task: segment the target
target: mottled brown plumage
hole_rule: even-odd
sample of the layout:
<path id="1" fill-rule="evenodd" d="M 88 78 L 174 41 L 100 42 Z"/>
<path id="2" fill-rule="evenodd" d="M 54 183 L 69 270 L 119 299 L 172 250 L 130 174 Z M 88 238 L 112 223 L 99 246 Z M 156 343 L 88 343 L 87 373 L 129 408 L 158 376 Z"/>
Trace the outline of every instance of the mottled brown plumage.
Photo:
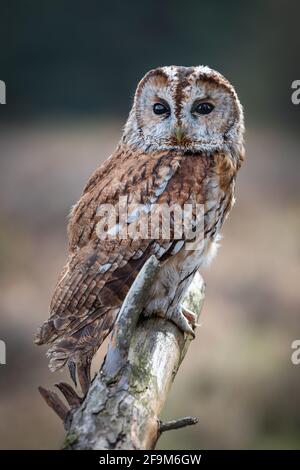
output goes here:
<path id="1" fill-rule="evenodd" d="M 68 228 L 69 242 L 68 260 L 56 286 L 50 308 L 50 317 L 39 330 L 36 340 L 38 344 L 49 343 L 50 368 L 55 371 L 67 364 L 74 379 L 76 368 L 82 388 L 86 392 L 90 380 L 89 371 L 90 362 L 103 341 L 112 329 L 120 307 L 134 279 L 149 256 L 154 253 L 161 261 L 162 267 L 158 281 L 154 284 L 144 315 L 156 314 L 169 318 L 185 331 L 192 331 L 185 317 L 179 309 L 180 300 L 198 268 L 206 263 L 214 249 L 221 226 L 233 204 L 235 178 L 243 157 L 243 119 L 242 110 L 233 88 L 220 74 L 206 67 L 187 68 L 181 67 L 164 67 L 148 73 L 139 84 L 132 109 L 121 140 L 114 154 L 99 167 L 90 178 L 79 201 L 72 210 Z M 117 205 L 121 197 L 125 198 L 132 211 L 126 226 L 136 223 L 145 224 L 147 215 L 155 213 L 155 205 L 166 204 L 170 207 L 190 203 L 204 204 L 204 213 L 202 219 L 205 237 L 200 250 L 187 250 L 187 240 L 184 234 L 180 240 L 174 238 L 174 219 L 170 219 L 170 233 L 166 238 L 162 232 L 155 238 L 150 236 L 137 239 L 128 238 L 124 239 L 119 234 L 121 220 L 116 220 L 116 236 L 102 239 L 99 231 L 106 219 L 99 209 L 104 204 Z M 193 111 L 195 103 L 208 101 L 214 104 L 214 112 L 207 115 L 199 115 Z M 168 105 L 169 111 L 165 116 L 155 115 L 153 105 L 157 102 Z M 145 212 L 136 214 L 135 206 L 141 204 Z"/>

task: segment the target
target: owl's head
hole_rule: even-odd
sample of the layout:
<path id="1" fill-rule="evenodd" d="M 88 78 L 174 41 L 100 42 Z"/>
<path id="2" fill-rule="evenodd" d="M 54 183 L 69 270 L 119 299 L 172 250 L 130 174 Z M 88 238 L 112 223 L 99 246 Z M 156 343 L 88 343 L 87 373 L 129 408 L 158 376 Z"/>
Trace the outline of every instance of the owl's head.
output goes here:
<path id="1" fill-rule="evenodd" d="M 169 66 L 159 68 L 149 71 L 139 83 L 136 91 L 133 106 L 124 129 L 123 142 L 145 151 L 178 150 L 185 152 L 203 152 L 208 153 L 223 150 L 231 152 L 242 148 L 244 128 L 242 107 L 233 86 L 219 73 L 205 66 L 189 67 Z"/>

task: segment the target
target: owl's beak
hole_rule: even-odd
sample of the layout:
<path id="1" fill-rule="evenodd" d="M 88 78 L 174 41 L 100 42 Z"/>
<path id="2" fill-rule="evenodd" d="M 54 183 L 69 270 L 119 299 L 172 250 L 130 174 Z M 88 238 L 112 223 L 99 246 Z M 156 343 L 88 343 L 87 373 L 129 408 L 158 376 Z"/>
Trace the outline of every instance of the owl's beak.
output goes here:
<path id="1" fill-rule="evenodd" d="M 183 143 L 185 136 L 186 133 L 183 127 L 177 126 L 179 127 L 175 127 L 173 131 L 173 136 L 175 139 L 178 145 L 181 145 Z"/>

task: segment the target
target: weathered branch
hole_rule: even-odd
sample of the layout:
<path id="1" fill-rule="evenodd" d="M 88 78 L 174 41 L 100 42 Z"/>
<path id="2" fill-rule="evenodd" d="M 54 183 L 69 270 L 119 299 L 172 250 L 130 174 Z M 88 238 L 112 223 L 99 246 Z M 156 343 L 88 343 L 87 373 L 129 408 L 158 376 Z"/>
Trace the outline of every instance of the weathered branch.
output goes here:
<path id="1" fill-rule="evenodd" d="M 151 286 L 159 270 L 159 264 L 154 256 L 146 264 L 136 279 L 125 300 L 110 342 L 107 355 L 101 370 L 92 383 L 87 396 L 81 405 L 69 415 L 67 436 L 65 443 L 65 449 L 153 449 L 161 433 L 165 431 L 196 423 L 196 418 L 185 418 L 163 424 L 158 418 L 165 402 L 170 388 L 190 343 L 190 338 L 186 338 L 173 322 L 157 317 L 138 320 L 146 301 Z M 198 272 L 184 300 L 184 305 L 199 316 L 201 310 L 204 296 L 204 283 Z M 69 391 L 64 390 L 70 400 Z"/>
<path id="2" fill-rule="evenodd" d="M 145 306 L 150 289 L 159 271 L 159 263 L 155 256 L 152 256 L 144 266 L 135 280 L 125 299 L 121 308 L 113 331 L 111 340 L 108 349 L 106 360 L 101 371 L 105 374 L 106 380 L 112 380 L 118 373 L 122 367 L 126 364 L 128 357 L 131 341 L 136 329 L 136 327 L 140 314 Z"/>

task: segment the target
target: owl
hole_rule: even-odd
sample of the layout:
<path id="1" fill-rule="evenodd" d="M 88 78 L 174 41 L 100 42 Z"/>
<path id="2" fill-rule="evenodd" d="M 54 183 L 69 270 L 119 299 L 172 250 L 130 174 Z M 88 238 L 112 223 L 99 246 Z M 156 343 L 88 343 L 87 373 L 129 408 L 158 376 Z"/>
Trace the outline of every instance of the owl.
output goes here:
<path id="1" fill-rule="evenodd" d="M 206 66 L 187 67 L 177 66 L 166 66 L 149 71 L 138 84 L 133 104 L 120 141 L 115 151 L 91 176 L 78 202 L 72 209 L 68 226 L 69 249 L 67 262 L 58 280 L 51 303 L 49 317 L 37 332 L 36 344 L 49 344 L 50 370 L 55 371 L 67 365 L 74 383 L 78 380 L 85 395 L 90 385 L 90 366 L 93 357 L 113 327 L 124 299 L 137 275 L 148 258 L 153 254 L 159 259 L 161 267 L 143 312 L 144 316 L 157 315 L 174 322 L 184 333 L 194 335 L 194 314 L 181 306 L 181 301 L 197 270 L 208 264 L 215 255 L 221 228 L 233 205 L 236 176 L 244 157 L 244 127 L 243 110 L 233 86 L 219 73 Z M 159 230 L 153 234 L 148 225 L 144 236 L 120 236 L 121 228 L 131 229 L 139 224 L 145 226 L 145 215 L 153 214 L 160 206 L 171 207 L 170 228 L 168 235 Z M 191 239 L 182 231 L 178 237 L 173 208 L 192 207 L 190 220 L 193 227 L 201 225 L 203 237 L 191 246 Z M 114 207 L 124 200 L 130 208 L 121 224 L 119 215 L 110 227 L 100 207 Z M 201 211 L 194 210 L 194 206 L 201 207 Z"/>

